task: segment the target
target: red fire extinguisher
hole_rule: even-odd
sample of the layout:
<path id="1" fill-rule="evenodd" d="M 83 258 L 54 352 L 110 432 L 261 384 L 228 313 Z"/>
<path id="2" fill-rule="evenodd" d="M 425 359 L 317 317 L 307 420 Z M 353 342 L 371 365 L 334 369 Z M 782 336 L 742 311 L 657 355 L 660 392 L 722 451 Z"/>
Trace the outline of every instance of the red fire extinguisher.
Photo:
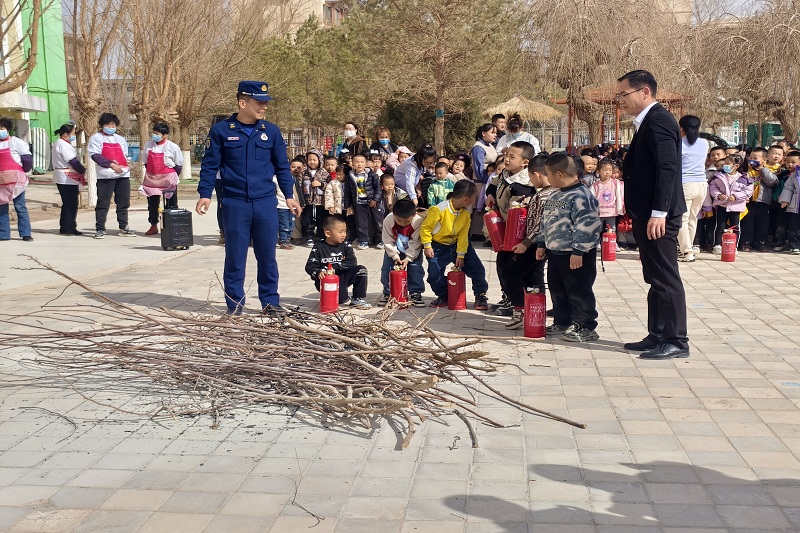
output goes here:
<path id="1" fill-rule="evenodd" d="M 322 279 L 320 283 L 320 313 L 333 313 L 338 311 L 339 295 L 339 278 L 334 272 L 330 263 L 328 266 L 327 273 Z"/>
<path id="2" fill-rule="evenodd" d="M 507 216 L 503 250 L 508 251 L 512 251 L 513 247 L 521 242 L 525 239 L 527 231 L 527 209 L 516 204 L 508 210 Z"/>
<path id="3" fill-rule="evenodd" d="M 546 308 L 546 295 L 537 288 L 534 288 L 532 292 L 526 292 L 524 300 L 524 336 L 528 338 L 545 338 Z"/>
<path id="4" fill-rule="evenodd" d="M 496 210 L 490 210 L 484 215 L 483 219 L 492 244 L 493 250 L 496 252 L 502 251 L 504 242 L 506 225 L 500 212 Z"/>
<path id="5" fill-rule="evenodd" d="M 722 238 L 722 248 L 721 261 L 726 262 L 734 262 L 736 257 L 737 239 L 737 235 L 732 228 L 724 229 L 724 231 Z"/>
<path id="6" fill-rule="evenodd" d="M 616 234 L 612 228 L 607 225 L 606 230 L 602 235 L 601 254 L 603 262 L 610 262 L 616 260 Z"/>
<path id="7" fill-rule="evenodd" d="M 399 303 L 408 303 L 408 292 L 407 271 L 397 265 L 389 274 L 390 297 L 395 299 Z"/>
<path id="8" fill-rule="evenodd" d="M 447 275 L 448 289 L 448 309 L 453 310 L 462 310 L 466 309 L 466 277 L 464 272 L 454 267 Z"/>

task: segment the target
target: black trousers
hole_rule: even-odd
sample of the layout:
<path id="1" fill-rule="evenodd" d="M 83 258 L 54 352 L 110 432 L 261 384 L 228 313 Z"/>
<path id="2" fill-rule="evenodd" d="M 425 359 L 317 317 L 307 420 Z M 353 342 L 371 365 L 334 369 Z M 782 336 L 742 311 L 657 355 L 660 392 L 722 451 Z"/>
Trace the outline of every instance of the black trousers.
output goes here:
<path id="1" fill-rule="evenodd" d="M 56 184 L 62 201 L 60 217 L 60 233 L 73 233 L 78 230 L 76 221 L 79 203 L 79 185 Z"/>
<path id="2" fill-rule="evenodd" d="M 362 299 L 366 297 L 368 281 L 368 270 L 363 266 L 359 265 L 354 268 L 336 272 L 339 279 L 339 305 L 348 300 L 348 290 L 351 285 L 353 287 L 352 294 L 354 299 Z M 316 289 L 320 291 L 320 281 L 318 277 L 314 281 Z"/>
<path id="3" fill-rule="evenodd" d="M 306 240 L 313 240 L 314 236 L 320 239 L 324 238 L 323 222 L 328 213 L 324 206 L 307 205 L 303 207 L 301 215 L 301 224 L 303 236 Z"/>
<path id="4" fill-rule="evenodd" d="M 773 236 L 773 243 L 782 244 L 788 239 L 787 235 L 788 225 L 788 215 L 785 208 L 781 208 L 779 203 L 776 200 L 770 207 L 770 225 L 768 233 L 768 238 Z"/>
<path id="5" fill-rule="evenodd" d="M 786 213 L 787 221 L 787 238 L 792 249 L 800 249 L 800 214 L 792 213 Z"/>
<path id="6" fill-rule="evenodd" d="M 688 348 L 687 319 L 685 292 L 678 267 L 676 242 L 681 223 L 681 216 L 666 219 L 666 234 L 657 240 L 648 240 L 646 232 L 646 222 L 633 218 L 633 232 L 639 248 L 644 281 L 651 286 L 647 296 L 648 310 L 648 338 L 653 341 L 669 343 L 684 348 Z"/>
<path id="7" fill-rule="evenodd" d="M 368 204 L 356 204 L 354 209 L 358 243 L 369 243 L 371 235 L 374 237 L 375 229 L 380 230 L 383 220 L 377 206 L 371 209 Z M 377 241 L 374 244 L 381 241 L 379 236 Z M 379 231 L 378 235 L 382 234 Z"/>
<path id="8" fill-rule="evenodd" d="M 597 273 L 596 266 L 596 248 L 583 255 L 583 262 L 582 267 L 574 270 L 570 268 L 570 254 L 555 254 L 551 252 L 547 253 L 548 264 L 547 279 L 553 306 L 554 324 L 563 325 L 570 325 L 575 324 L 591 330 L 596 329 L 598 316 L 593 288 Z"/>
<path id="9" fill-rule="evenodd" d="M 510 300 L 514 307 L 520 308 L 524 306 L 525 289 L 529 287 L 535 287 L 543 291 L 545 287 L 544 280 L 544 261 L 539 261 L 535 259 L 536 250 L 535 245 L 530 247 L 522 254 L 516 254 L 512 252 L 498 252 L 496 261 L 498 277 L 504 293 Z"/>
<path id="10" fill-rule="evenodd" d="M 148 207 L 148 220 L 151 225 L 157 225 L 159 221 L 159 213 L 158 211 L 161 204 L 162 195 L 155 195 L 147 197 Z M 178 208 L 177 197 L 177 192 L 175 191 L 169 199 L 165 198 L 164 204 L 164 209 L 174 209 Z"/>
<path id="11" fill-rule="evenodd" d="M 768 237 L 769 223 L 769 205 L 759 202 L 749 202 L 747 205 L 748 212 L 746 216 L 741 219 L 741 237 L 739 241 L 739 246 L 749 245 L 758 246 L 766 242 Z"/>
<path id="12" fill-rule="evenodd" d="M 724 231 L 729 228 L 732 228 L 739 238 L 740 236 L 740 217 L 741 213 L 737 212 L 727 212 L 725 208 L 720 206 L 715 209 L 715 222 L 714 245 L 721 245 Z"/>
<path id="13" fill-rule="evenodd" d="M 106 227 L 106 222 L 112 197 L 116 206 L 116 213 L 119 229 L 126 229 L 128 226 L 128 211 L 130 204 L 130 179 L 126 177 L 124 178 L 108 179 L 97 179 L 97 192 L 98 198 L 95 210 L 96 216 L 96 229 L 105 231 Z"/>

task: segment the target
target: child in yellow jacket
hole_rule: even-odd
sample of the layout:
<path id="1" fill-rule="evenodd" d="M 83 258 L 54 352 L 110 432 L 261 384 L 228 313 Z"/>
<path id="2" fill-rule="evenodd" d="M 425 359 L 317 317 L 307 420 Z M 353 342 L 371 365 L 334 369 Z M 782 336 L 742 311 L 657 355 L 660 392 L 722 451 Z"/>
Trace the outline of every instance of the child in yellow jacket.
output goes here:
<path id="1" fill-rule="evenodd" d="M 477 195 L 477 189 L 474 183 L 468 180 L 462 180 L 456 183 L 448 199 L 428 209 L 427 216 L 420 229 L 420 238 L 428 264 L 428 282 L 437 297 L 430 305 L 434 307 L 443 307 L 448 305 L 448 294 L 445 270 L 450 263 L 454 263 L 455 267 L 464 271 L 465 275 L 471 279 L 475 300 L 474 309 L 479 310 L 488 310 L 488 302 L 486 292 L 488 288 L 484 266 L 469 241 L 470 214 L 467 208 L 474 205 Z"/>

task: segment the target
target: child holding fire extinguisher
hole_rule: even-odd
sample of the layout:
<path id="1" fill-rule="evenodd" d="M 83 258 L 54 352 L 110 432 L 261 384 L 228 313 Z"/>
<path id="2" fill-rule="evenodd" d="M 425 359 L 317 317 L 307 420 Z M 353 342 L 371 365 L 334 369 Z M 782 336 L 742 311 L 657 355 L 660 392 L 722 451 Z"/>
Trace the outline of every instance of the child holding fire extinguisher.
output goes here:
<path id="1" fill-rule="evenodd" d="M 449 199 L 429 208 L 425 219 L 420 229 L 420 238 L 428 264 L 428 282 L 437 297 L 429 306 L 434 307 L 444 307 L 448 305 L 448 291 L 445 270 L 450 263 L 454 263 L 455 267 L 463 270 L 464 274 L 472 280 L 472 287 L 475 298 L 474 310 L 488 310 L 488 302 L 486 294 L 488 285 L 483 264 L 469 241 L 469 230 L 471 219 L 468 208 L 475 204 L 477 196 L 477 188 L 474 182 L 467 180 L 462 180 L 456 183 Z"/>
<path id="2" fill-rule="evenodd" d="M 536 258 L 536 237 L 539 233 L 545 203 L 555 189 L 551 185 L 547 177 L 545 163 L 549 156 L 539 154 L 534 157 L 528 166 L 528 171 L 531 185 L 537 189 L 536 193 L 531 199 L 528 205 L 526 225 L 526 238 L 512 249 L 513 259 L 507 263 L 504 278 L 506 282 L 505 288 L 506 294 L 513 307 L 513 314 L 510 322 L 505 325 L 506 329 L 515 330 L 524 326 L 523 310 L 526 286 L 537 288 L 543 293 L 545 288 L 544 277 L 544 261 Z"/>
<path id="3" fill-rule="evenodd" d="M 556 188 L 544 205 L 541 230 L 536 237 L 537 246 L 536 259 L 541 261 L 547 257 L 549 261 L 547 279 L 553 305 L 554 323 L 545 330 L 550 334 L 563 333 L 564 341 L 585 342 L 600 339 L 596 331 L 598 316 L 593 288 L 596 275 L 596 251 L 601 231 L 597 200 L 579 180 L 582 165 L 579 160 L 563 152 L 549 157 L 546 163 L 547 176 L 552 186 Z"/>
<path id="4" fill-rule="evenodd" d="M 330 215 L 323 220 L 324 240 L 315 241 L 306 264 L 305 270 L 312 278 L 318 291 L 321 287 L 320 282 L 329 272 L 328 265 L 339 278 L 339 305 L 348 304 L 358 309 L 371 309 L 370 304 L 365 300 L 368 282 L 368 272 L 366 267 L 357 264 L 357 259 L 352 246 L 347 240 L 347 224 L 340 216 Z M 352 301 L 348 296 L 348 288 L 352 286 Z"/>
<path id="5" fill-rule="evenodd" d="M 424 268 L 422 262 L 422 245 L 420 239 L 420 229 L 424 220 L 421 216 L 416 213 L 416 206 L 411 200 L 405 198 L 396 201 L 392 207 L 392 212 L 385 216 L 383 223 L 382 232 L 385 253 L 381 271 L 381 282 L 383 286 L 383 294 L 378 303 L 385 305 L 390 301 L 390 290 L 389 279 L 392 268 L 398 267 L 406 270 L 408 278 L 409 300 L 414 307 L 424 307 L 424 302 L 421 295 L 424 291 Z"/>
<path id="6" fill-rule="evenodd" d="M 507 224 L 509 211 L 512 207 L 512 203 L 520 203 L 521 199 L 532 196 L 535 192 L 535 188 L 531 184 L 528 169 L 529 164 L 536 154 L 533 144 L 523 141 L 513 142 L 506 150 L 505 159 L 505 168 L 499 177 L 496 184 L 492 183 L 487 189 L 487 205 L 496 209 Z M 511 271 L 515 270 L 515 265 L 509 265 L 517 256 L 509 250 L 497 251 L 496 266 L 497 273 L 504 296 L 498 304 L 495 314 L 501 316 L 512 316 L 515 305 L 509 298 L 507 286 L 509 282 L 507 278 L 512 275 Z"/>
<path id="7" fill-rule="evenodd" d="M 743 159 L 737 155 L 729 155 L 723 161 L 722 170 L 716 173 L 710 182 L 707 196 L 702 209 L 704 212 L 713 207 L 715 215 L 715 229 L 713 253 L 717 255 L 722 255 L 722 237 L 725 229 L 732 228 L 738 239 L 740 228 L 740 216 L 745 211 L 747 200 L 753 195 L 754 181 L 739 170 Z"/>

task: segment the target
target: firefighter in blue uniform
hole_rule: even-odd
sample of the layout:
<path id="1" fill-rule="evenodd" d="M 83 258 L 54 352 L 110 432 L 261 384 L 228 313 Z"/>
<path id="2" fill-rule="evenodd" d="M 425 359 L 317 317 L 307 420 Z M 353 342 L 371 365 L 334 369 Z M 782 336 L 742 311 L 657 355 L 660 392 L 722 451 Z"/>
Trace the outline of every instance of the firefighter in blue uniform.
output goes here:
<path id="1" fill-rule="evenodd" d="M 218 173 L 223 191 L 222 212 L 225 241 L 224 288 L 228 313 L 240 314 L 245 304 L 244 283 L 249 242 L 252 241 L 258 267 L 257 279 L 259 298 L 263 314 L 274 316 L 285 314 L 278 292 L 279 275 L 276 254 L 278 227 L 277 198 L 272 176 L 276 176 L 289 208 L 296 215 L 300 215 L 300 205 L 293 199 L 294 181 L 290 172 L 285 143 L 277 126 L 262 119 L 270 99 L 267 82 L 241 81 L 237 93 L 237 113 L 213 126 L 209 132 L 201 167 L 198 191 L 200 198 L 196 206 L 197 213 L 202 216 L 208 212 Z"/>

